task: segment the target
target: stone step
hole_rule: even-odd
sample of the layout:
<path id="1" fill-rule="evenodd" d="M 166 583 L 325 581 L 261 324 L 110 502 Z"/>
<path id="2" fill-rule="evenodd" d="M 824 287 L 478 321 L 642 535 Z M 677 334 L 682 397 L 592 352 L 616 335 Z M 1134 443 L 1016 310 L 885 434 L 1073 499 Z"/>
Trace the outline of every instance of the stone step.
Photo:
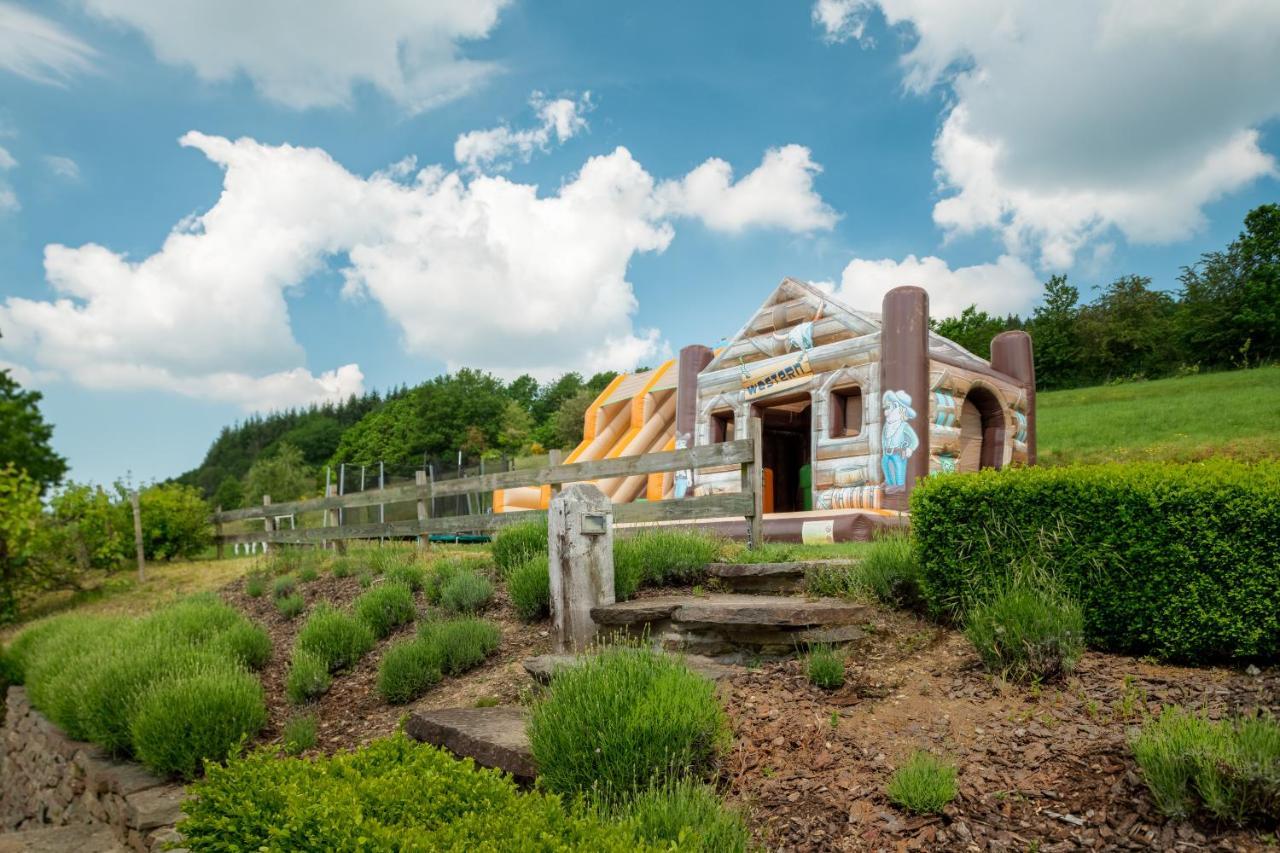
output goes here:
<path id="1" fill-rule="evenodd" d="M 738 593 L 703 596 L 681 595 L 639 599 L 593 608 L 590 615 L 603 631 L 620 631 L 648 637 L 664 648 L 698 654 L 714 655 L 746 650 L 767 654 L 789 654 L 813 643 L 845 644 L 859 639 L 864 635 L 859 626 L 872 620 L 871 607 L 838 599 L 742 594 Z"/>
<path id="2" fill-rule="evenodd" d="M 543 684 L 549 684 L 556 671 L 576 665 L 583 659 L 579 656 L 570 654 L 546 654 L 526 659 L 523 663 L 525 670 L 537 681 Z M 680 656 L 681 660 L 688 669 L 713 681 L 717 681 L 728 678 L 742 671 L 740 667 L 718 662 L 706 656 L 689 654 Z"/>
<path id="3" fill-rule="evenodd" d="M 858 561 L 850 559 L 821 559 L 768 563 L 711 563 L 707 565 L 708 575 L 721 581 L 735 591 L 742 592 L 797 592 L 803 590 L 807 573 L 826 568 L 846 568 L 854 566 Z"/>
<path id="4" fill-rule="evenodd" d="M 79 853 L 124 853 L 128 849 L 121 844 L 110 827 L 103 824 L 71 824 L 57 827 L 50 826 L 13 832 L 0 833 L 0 853 L 65 853 L 70 850 Z"/>
<path id="5" fill-rule="evenodd" d="M 530 781 L 537 775 L 526 730 L 528 715 L 523 708 L 508 706 L 489 707 L 422 710 L 411 714 L 404 727 L 406 734 L 416 740 L 445 748 L 460 758 L 472 758 L 478 766 L 499 769 L 522 781 Z"/>

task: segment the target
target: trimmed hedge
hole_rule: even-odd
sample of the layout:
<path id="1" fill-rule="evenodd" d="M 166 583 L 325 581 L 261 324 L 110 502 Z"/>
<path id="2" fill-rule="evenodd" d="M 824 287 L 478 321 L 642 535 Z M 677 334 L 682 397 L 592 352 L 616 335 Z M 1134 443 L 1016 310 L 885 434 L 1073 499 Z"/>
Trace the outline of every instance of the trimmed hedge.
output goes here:
<path id="1" fill-rule="evenodd" d="M 1053 572 L 1064 590 L 1083 607 L 1086 639 L 1096 648 L 1186 662 L 1274 660 L 1280 657 L 1280 494 L 1280 463 L 1246 464 L 1217 460 L 1184 465 L 1145 463 L 1057 468 L 1023 468 L 930 478 L 914 489 L 911 502 L 913 534 L 924 571 L 925 595 L 934 614 L 956 619 L 1008 582 L 1014 567 L 1030 562 Z"/>

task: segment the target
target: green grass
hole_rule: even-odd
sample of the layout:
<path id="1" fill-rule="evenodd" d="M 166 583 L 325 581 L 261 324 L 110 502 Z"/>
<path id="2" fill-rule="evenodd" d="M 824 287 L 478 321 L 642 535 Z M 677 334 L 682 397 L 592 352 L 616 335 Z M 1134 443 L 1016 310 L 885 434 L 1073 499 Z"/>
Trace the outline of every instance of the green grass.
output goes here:
<path id="1" fill-rule="evenodd" d="M 1080 606 L 1056 588 L 1050 578 L 1015 580 L 988 600 L 977 604 L 966 617 L 966 634 L 988 670 L 1012 681 L 1026 683 L 1054 680 L 1072 672 L 1084 648 L 1084 616 Z"/>
<path id="2" fill-rule="evenodd" d="M 1037 430 L 1039 462 L 1050 465 L 1124 460 L 1194 461 L 1213 456 L 1228 456 L 1248 461 L 1280 456 L 1280 365 L 1252 369 L 1042 393 L 1037 396 Z"/>
<path id="3" fill-rule="evenodd" d="M 305 601 L 302 595 L 294 593 L 275 598 L 275 606 L 279 613 L 285 618 L 291 620 L 300 615 L 305 609 Z"/>
<path id="4" fill-rule="evenodd" d="M 522 521 L 502 527 L 493 539 L 491 550 L 494 561 L 501 574 L 507 575 L 518 566 L 537 556 L 548 554 L 548 529 L 545 515 L 533 520 Z"/>
<path id="5" fill-rule="evenodd" d="M 292 717 L 285 725 L 282 732 L 282 748 L 287 755 L 296 756 L 315 746 L 317 742 L 317 721 L 315 717 L 309 714 Z"/>
<path id="6" fill-rule="evenodd" d="M 353 610 L 356 616 L 369 627 L 377 638 L 385 638 L 398 627 L 412 621 L 416 614 L 413 595 L 409 587 L 398 583 L 381 583 L 358 596 L 353 603 Z"/>
<path id="7" fill-rule="evenodd" d="M 332 684 L 332 679 L 327 661 L 319 655 L 304 649 L 295 648 L 292 655 L 290 667 L 285 680 L 285 692 L 289 701 L 298 705 L 312 701 L 325 693 Z"/>
<path id="8" fill-rule="evenodd" d="M 260 597 L 266 592 L 267 579 L 266 575 L 260 572 L 255 571 L 247 577 L 245 587 L 246 594 L 254 598 Z"/>
<path id="9" fill-rule="evenodd" d="M 374 633 L 365 623 L 350 615 L 333 609 L 326 605 L 320 605 L 314 610 L 298 634 L 296 648 L 313 653 L 325 662 L 327 669 L 331 672 L 350 668 L 375 645 Z"/>
<path id="10" fill-rule="evenodd" d="M 422 636 L 395 642 L 385 653 L 379 667 L 377 689 L 384 700 L 392 704 L 401 704 L 417 698 L 442 680 L 443 651 L 440 645 Z"/>
<path id="11" fill-rule="evenodd" d="M 943 809 L 956 795 L 956 766 L 924 751 L 917 751 L 892 775 L 886 790 L 887 795 L 891 802 L 908 811 L 918 814 L 940 813 Z"/>
<path id="12" fill-rule="evenodd" d="M 844 685 L 844 675 L 845 669 L 843 656 L 831 646 L 823 644 L 814 646 L 806 656 L 806 665 L 808 680 L 814 685 L 825 690 L 834 690 Z"/>
<path id="13" fill-rule="evenodd" d="M 476 613 L 483 609 L 493 597 L 493 585 L 487 578 L 475 571 L 463 568 L 443 583 L 440 588 L 440 606 L 453 613 Z"/>
<path id="14" fill-rule="evenodd" d="M 275 580 L 272 585 L 273 598 L 280 599 L 292 595 L 296 592 L 297 582 L 295 578 L 291 575 L 282 575 Z"/>
<path id="15" fill-rule="evenodd" d="M 689 529 L 663 527 L 643 528 L 632 534 L 615 538 L 613 547 L 615 592 L 617 600 L 626 600 L 632 597 L 641 585 L 656 586 L 697 583 L 705 577 L 705 568 L 708 563 L 719 560 L 727 545 L 724 539 Z"/>
<path id="16" fill-rule="evenodd" d="M 501 630 L 495 623 L 475 618 L 454 618 L 435 622 L 424 623 L 418 631 L 422 639 L 439 646 L 443 670 L 451 675 L 458 675 L 480 664 L 501 644 Z"/>
<path id="17" fill-rule="evenodd" d="M 518 614 L 527 621 L 535 621 L 547 617 L 550 612 L 550 581 L 548 560 L 545 554 L 530 559 L 511 570 L 507 577 L 507 585 L 508 593 Z"/>
<path id="18" fill-rule="evenodd" d="M 725 807 L 710 786 L 685 779 L 680 779 L 642 791 L 620 811 L 620 815 L 636 821 L 638 836 L 651 843 L 693 853 L 744 853 L 749 849 L 750 833 L 740 812 Z"/>

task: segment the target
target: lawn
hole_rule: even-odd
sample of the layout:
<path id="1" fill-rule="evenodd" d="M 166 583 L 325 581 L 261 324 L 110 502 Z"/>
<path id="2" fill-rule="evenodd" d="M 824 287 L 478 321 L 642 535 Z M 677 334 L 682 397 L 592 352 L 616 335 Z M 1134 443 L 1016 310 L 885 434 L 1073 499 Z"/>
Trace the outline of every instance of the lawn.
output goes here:
<path id="1" fill-rule="evenodd" d="M 1042 393 L 1037 398 L 1039 461 L 1043 464 L 1097 463 L 1122 460 L 1193 461 L 1213 456 L 1227 456 L 1247 461 L 1280 456 L 1280 365 L 1253 369 Z"/>

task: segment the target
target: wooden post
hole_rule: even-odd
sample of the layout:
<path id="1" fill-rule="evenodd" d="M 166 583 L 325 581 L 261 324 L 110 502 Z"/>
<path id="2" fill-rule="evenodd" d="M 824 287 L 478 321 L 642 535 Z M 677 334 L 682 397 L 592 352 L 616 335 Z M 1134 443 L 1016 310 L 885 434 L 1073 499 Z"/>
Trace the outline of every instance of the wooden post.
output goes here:
<path id="1" fill-rule="evenodd" d="M 614 603 L 614 588 L 612 510 L 610 501 L 594 484 L 578 483 L 569 486 L 551 500 L 548 516 L 548 540 L 553 643 L 557 652 L 579 652 L 585 650 L 595 638 L 597 628 L 591 616 L 591 608 Z"/>
<path id="2" fill-rule="evenodd" d="M 746 437 L 752 442 L 753 458 L 751 462 L 743 463 L 741 467 L 741 493 L 752 495 L 752 514 L 746 517 L 748 532 L 748 547 L 753 550 L 763 544 L 763 505 L 762 424 L 760 417 L 750 417 L 747 421 Z"/>
<path id="3" fill-rule="evenodd" d="M 264 515 L 264 531 L 268 534 L 274 530 L 275 526 L 274 519 L 270 516 L 269 509 Z M 263 504 L 264 508 L 269 508 L 271 504 L 271 499 L 269 495 L 263 495 Z M 263 548 L 263 553 L 266 554 L 269 550 L 269 543 L 264 539 Z"/>
<path id="4" fill-rule="evenodd" d="M 221 518 L 222 506 L 218 504 L 215 514 L 215 529 L 216 551 L 216 557 L 219 561 L 224 558 L 223 525 Z"/>
<path id="5" fill-rule="evenodd" d="M 139 583 L 145 583 L 145 560 L 141 520 L 140 501 L 138 492 L 134 490 L 130 492 L 130 501 L 132 509 L 135 544 Z"/>
<path id="6" fill-rule="evenodd" d="M 428 480 L 427 472 L 423 470 L 416 470 L 415 475 L 415 480 L 419 490 L 418 499 L 416 503 L 417 517 L 421 527 L 430 517 L 428 501 L 423 497 L 421 490 L 427 486 Z M 418 536 L 419 547 L 426 547 L 429 540 L 423 530 Z"/>

